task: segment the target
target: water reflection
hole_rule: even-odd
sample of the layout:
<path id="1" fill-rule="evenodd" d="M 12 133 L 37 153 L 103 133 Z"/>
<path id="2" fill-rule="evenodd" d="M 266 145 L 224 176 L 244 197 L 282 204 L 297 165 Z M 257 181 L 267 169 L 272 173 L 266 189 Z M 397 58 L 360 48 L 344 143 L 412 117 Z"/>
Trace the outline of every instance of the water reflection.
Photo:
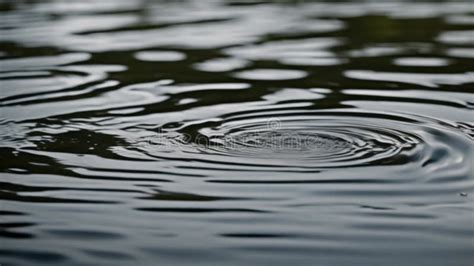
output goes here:
<path id="1" fill-rule="evenodd" d="M 158 263 L 166 265 L 290 265 L 379 265 L 471 265 L 474 232 L 472 212 L 474 141 L 472 57 L 474 53 L 472 28 L 474 8 L 471 2 L 341 1 L 95 1 L 4 1 L 0 3 L 0 134 L 1 262 L 13 265 L 36 264 L 60 265 Z"/>

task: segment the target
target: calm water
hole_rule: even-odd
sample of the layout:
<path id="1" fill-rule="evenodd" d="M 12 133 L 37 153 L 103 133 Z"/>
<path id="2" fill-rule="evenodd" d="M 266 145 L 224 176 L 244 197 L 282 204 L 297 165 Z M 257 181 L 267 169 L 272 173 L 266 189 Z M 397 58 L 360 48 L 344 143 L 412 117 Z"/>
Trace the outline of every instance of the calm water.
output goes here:
<path id="1" fill-rule="evenodd" d="M 0 261 L 2 265 L 411 265 L 474 265 L 474 145 L 474 4 L 470 2 L 359 1 L 355 2 L 265 1 L 85 1 L 24 1 L 0 1 L 0 193 L 1 201 Z"/>

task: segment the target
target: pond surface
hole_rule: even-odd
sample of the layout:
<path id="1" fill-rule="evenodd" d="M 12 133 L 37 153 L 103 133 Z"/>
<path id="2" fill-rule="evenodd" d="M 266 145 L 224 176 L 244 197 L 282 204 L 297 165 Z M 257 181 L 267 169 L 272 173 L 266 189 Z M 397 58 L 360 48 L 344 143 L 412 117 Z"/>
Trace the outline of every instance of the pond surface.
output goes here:
<path id="1" fill-rule="evenodd" d="M 474 261 L 474 147 L 474 5 L 470 2 L 361 1 L 357 2 L 265 1 L 85 1 L 24 1 L 0 1 L 0 195 L 1 201 L 0 261 L 2 265 L 403 265 L 473 265 Z"/>

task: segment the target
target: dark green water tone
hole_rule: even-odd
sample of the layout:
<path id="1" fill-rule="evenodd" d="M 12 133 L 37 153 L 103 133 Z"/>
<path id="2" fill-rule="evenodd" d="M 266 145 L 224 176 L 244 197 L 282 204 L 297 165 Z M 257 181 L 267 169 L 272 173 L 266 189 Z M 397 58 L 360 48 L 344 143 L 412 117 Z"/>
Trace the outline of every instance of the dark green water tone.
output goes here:
<path id="1" fill-rule="evenodd" d="M 355 2 L 275 1 L 271 2 L 219 1 L 74 0 L 70 1 L 0 1 L 0 265 L 215 265 L 219 266 L 260 265 L 284 266 L 291 265 L 437 265 L 472 266 L 474 262 L 474 64 L 474 2 L 359 1 Z"/>

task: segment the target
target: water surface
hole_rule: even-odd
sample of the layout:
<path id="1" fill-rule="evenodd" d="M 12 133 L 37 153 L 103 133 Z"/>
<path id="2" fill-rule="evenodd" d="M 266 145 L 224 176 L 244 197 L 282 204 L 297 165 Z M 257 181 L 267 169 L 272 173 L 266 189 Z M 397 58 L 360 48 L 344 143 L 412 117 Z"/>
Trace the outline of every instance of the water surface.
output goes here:
<path id="1" fill-rule="evenodd" d="M 0 196 L 1 200 L 0 263 L 7 265 L 439 265 L 474 265 L 473 169 L 474 107 L 474 6 L 472 2 L 444 1 L 426 2 L 400 1 L 145 1 L 133 0 L 79 1 L 0 1 Z"/>

